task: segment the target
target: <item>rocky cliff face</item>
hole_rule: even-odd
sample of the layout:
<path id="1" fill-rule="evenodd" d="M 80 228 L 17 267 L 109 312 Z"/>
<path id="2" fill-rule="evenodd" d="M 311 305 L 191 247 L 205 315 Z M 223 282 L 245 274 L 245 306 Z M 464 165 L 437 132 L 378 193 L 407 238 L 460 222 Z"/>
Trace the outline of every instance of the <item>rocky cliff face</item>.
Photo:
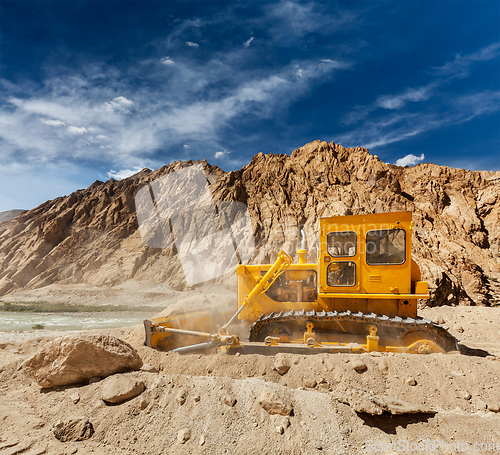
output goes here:
<path id="1" fill-rule="evenodd" d="M 456 304 L 491 304 L 499 301 L 497 281 L 500 277 L 500 173 L 469 171 L 428 164 L 405 168 L 386 164 L 361 147 L 346 149 L 338 144 L 314 141 L 288 155 L 258 154 L 243 169 L 227 173 L 202 161 L 214 200 L 238 201 L 246 204 L 251 215 L 257 249 L 252 263 L 272 261 L 279 246 L 292 253 L 299 244 L 299 227 L 303 226 L 312 246 L 317 218 L 325 216 L 409 210 L 414 212 L 413 253 L 431 287 L 432 295 L 429 305 Z M 119 181 L 96 182 L 88 188 L 54 200 L 21 214 L 0 230 L 0 295 L 23 289 L 34 289 L 51 284 L 85 283 L 98 286 L 113 286 L 132 281 L 146 285 L 167 285 L 180 290 L 186 285 L 176 249 L 159 249 L 143 246 L 138 228 L 134 197 L 144 185 L 170 172 L 189 166 L 194 162 L 177 162 L 153 172 L 146 169 L 130 178 Z"/>

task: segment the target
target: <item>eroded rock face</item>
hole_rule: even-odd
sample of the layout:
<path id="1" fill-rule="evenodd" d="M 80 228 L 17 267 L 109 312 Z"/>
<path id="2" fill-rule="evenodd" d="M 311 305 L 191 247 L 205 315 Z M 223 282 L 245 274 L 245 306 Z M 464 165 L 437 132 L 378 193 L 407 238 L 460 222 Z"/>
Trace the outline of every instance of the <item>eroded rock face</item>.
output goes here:
<path id="1" fill-rule="evenodd" d="M 423 279 L 428 280 L 432 297 L 428 303 L 432 306 L 445 304 L 486 305 L 499 301 L 500 288 L 494 279 L 500 279 L 500 172 L 470 171 L 429 164 L 403 168 L 385 163 L 361 147 L 347 149 L 338 144 L 315 141 L 287 155 L 259 154 L 240 170 L 227 173 L 202 161 L 214 200 L 237 201 L 247 204 L 252 220 L 257 251 L 251 263 L 273 262 L 279 247 L 293 254 L 300 244 L 299 227 L 304 227 L 310 248 L 309 260 L 315 261 L 314 231 L 318 217 L 395 211 L 414 211 L 413 256 L 422 269 Z M 144 170 L 132 177 L 119 181 L 96 182 L 88 188 L 54 200 L 19 215 L 0 231 L 0 295 L 20 289 L 35 289 L 54 283 L 83 283 L 99 286 L 120 284 L 132 279 L 156 280 L 159 284 L 167 283 L 174 289 L 183 289 L 186 285 L 179 259 L 174 249 L 161 250 L 143 246 L 138 229 L 134 197 L 141 187 L 163 175 L 196 163 L 187 161 L 173 163 L 156 171 Z"/>
<path id="2" fill-rule="evenodd" d="M 340 395 L 337 399 L 341 402 L 347 404 L 356 412 L 374 415 L 381 415 L 385 412 L 395 415 L 412 414 L 433 414 L 437 412 L 424 405 L 410 403 L 394 398 L 375 394 L 356 389 L 352 389 Z"/>
<path id="3" fill-rule="evenodd" d="M 117 338 L 106 335 L 91 335 L 84 337 L 68 336 L 59 338 L 44 345 L 42 349 L 22 364 L 23 369 L 36 380 L 41 387 L 46 388 L 84 383 L 88 383 L 89 379 L 97 376 L 103 378 L 116 373 L 120 373 L 141 369 L 142 361 L 136 350 L 127 343 Z"/>

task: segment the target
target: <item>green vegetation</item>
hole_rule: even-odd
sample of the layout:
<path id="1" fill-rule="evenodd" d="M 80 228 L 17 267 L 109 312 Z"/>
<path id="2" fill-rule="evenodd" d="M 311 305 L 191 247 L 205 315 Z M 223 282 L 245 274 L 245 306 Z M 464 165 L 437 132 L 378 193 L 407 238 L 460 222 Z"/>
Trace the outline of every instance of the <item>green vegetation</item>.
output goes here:
<path id="1" fill-rule="evenodd" d="M 32 328 L 34 330 L 42 330 L 46 327 L 42 324 L 36 323 L 38 324 L 33 325 Z"/>
<path id="2" fill-rule="evenodd" d="M 101 312 L 121 312 L 126 311 L 130 312 L 153 313 L 157 313 L 163 310 L 165 307 L 141 306 L 133 306 L 97 305 L 83 305 L 79 304 L 75 305 L 63 303 L 51 303 L 43 301 L 41 302 L 18 302 L 14 303 L 4 302 L 0 302 L 0 311 L 9 312 L 49 313 L 78 313 Z"/>

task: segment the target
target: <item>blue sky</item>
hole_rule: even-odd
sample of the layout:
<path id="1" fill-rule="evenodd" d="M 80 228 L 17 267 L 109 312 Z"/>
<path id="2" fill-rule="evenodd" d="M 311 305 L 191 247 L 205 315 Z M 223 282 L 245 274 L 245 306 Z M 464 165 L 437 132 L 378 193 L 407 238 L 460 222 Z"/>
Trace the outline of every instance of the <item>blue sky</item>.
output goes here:
<path id="1" fill-rule="evenodd" d="M 334 141 L 347 147 L 364 146 L 388 163 L 414 164 L 422 161 L 470 169 L 500 170 L 500 1 L 472 1 L 246 2 L 186 1 L 0 1 L 0 211 L 16 208 L 31 208 L 45 201 L 87 186 L 95 180 L 125 177 L 144 167 L 157 168 L 172 161 L 204 158 L 228 171 L 247 165 L 255 153 L 287 153 L 315 139 Z"/>

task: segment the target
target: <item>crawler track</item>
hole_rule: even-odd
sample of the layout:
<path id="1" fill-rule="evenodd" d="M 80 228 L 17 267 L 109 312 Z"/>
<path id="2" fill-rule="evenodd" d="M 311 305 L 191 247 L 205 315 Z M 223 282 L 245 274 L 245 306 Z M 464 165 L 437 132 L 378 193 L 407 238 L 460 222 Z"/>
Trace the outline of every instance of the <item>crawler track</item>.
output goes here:
<path id="1" fill-rule="evenodd" d="M 368 335 L 366 325 L 371 324 L 377 326 L 377 334 L 382 338 L 390 333 L 390 338 L 397 338 L 404 344 L 405 337 L 417 332 L 422 336 L 440 345 L 445 352 L 458 350 L 457 339 L 452 336 L 445 327 L 423 318 L 411 318 L 391 317 L 384 315 L 377 315 L 373 313 L 365 314 L 360 312 L 354 313 L 350 311 L 339 312 L 294 311 L 275 313 L 263 315 L 251 325 L 249 341 L 263 341 L 262 333 L 266 332 L 266 327 L 281 325 L 285 327 L 290 334 L 300 331 L 304 332 L 307 323 L 312 322 L 322 331 L 326 333 L 336 333 L 343 335 L 339 328 L 343 326 L 354 327 L 356 335 Z M 347 334 L 352 333 L 347 330 Z"/>

